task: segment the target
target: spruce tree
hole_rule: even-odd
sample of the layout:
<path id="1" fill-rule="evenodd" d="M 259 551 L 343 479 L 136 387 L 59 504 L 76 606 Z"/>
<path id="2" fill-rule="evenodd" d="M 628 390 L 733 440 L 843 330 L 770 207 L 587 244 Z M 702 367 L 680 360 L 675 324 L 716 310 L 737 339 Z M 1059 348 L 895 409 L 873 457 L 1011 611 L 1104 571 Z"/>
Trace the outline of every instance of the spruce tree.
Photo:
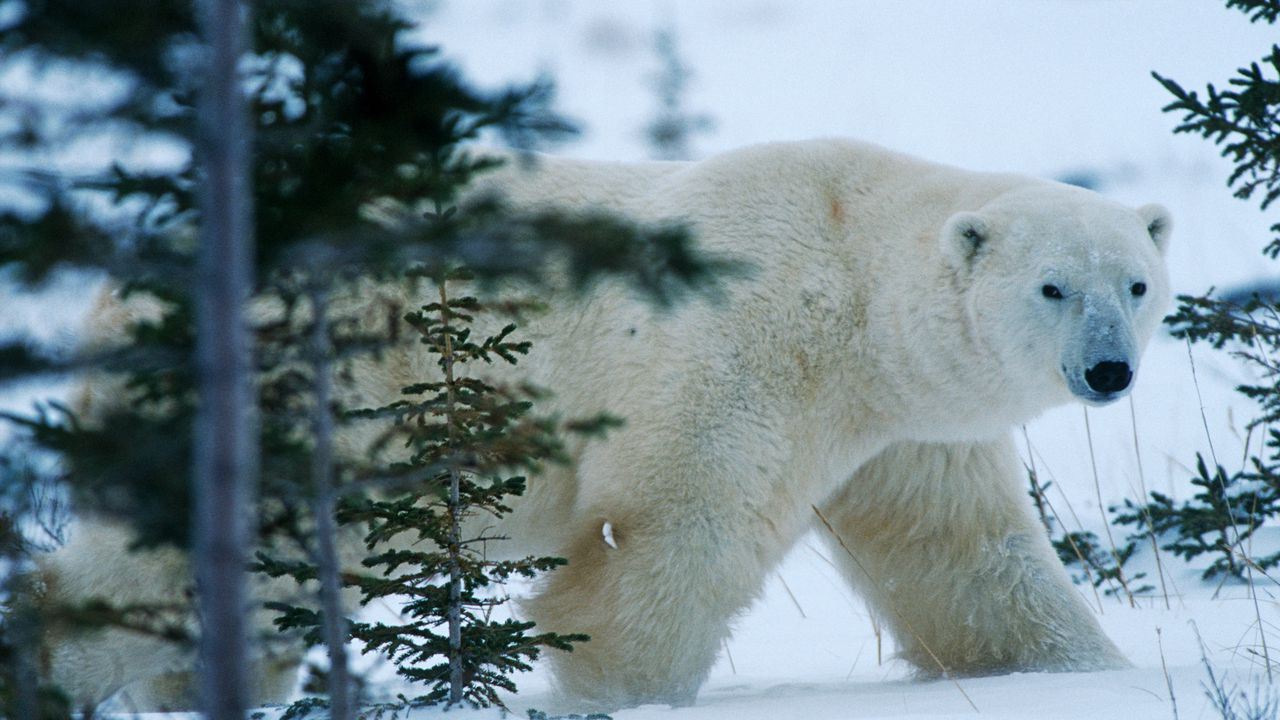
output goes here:
<path id="1" fill-rule="evenodd" d="M 486 92 L 471 85 L 433 49 L 403 40 L 411 25 L 391 3 L 378 0 L 261 0 L 248 9 L 249 53 L 242 64 L 253 140 L 249 155 L 252 233 L 256 239 L 252 293 L 277 311 L 254 319 L 262 487 L 254 535 L 269 545 L 295 544 L 309 561 L 317 558 L 316 513 L 328 491 L 312 481 L 312 455 L 327 443 L 316 440 L 313 408 L 345 422 L 342 406 L 315 401 L 316 367 L 331 366 L 339 383 L 345 361 L 395 342 L 403 309 L 386 308 L 392 322 L 368 328 L 357 313 L 327 317 L 329 359 L 316 363 L 308 354 L 317 320 L 307 280 L 325 279 L 331 288 L 367 281 L 403 282 L 402 269 L 414 265 L 430 273 L 463 261 L 477 276 L 538 278 L 547 259 L 556 257 L 580 286 L 602 271 L 624 274 L 662 300 L 712 267 L 692 253 L 681 228 L 640 228 L 620 217 L 511 213 L 499 201 L 483 203 L 464 214 L 438 214 L 472 178 L 497 166 L 466 147 L 483 133 L 521 149 L 568 134 L 572 128 L 550 110 L 551 87 L 543 81 Z M 29 447 L 59 455 L 57 478 L 68 487 L 78 510 L 129 522 L 140 546 L 191 543 L 192 424 L 200 407 L 195 390 L 195 258 L 204 217 L 196 199 L 207 174 L 196 154 L 196 96 L 204 81 L 194 7 L 184 0 L 127 0 L 106 5 L 68 0 L 25 0 L 0 33 L 0 64 L 28 63 L 39 72 L 103 78 L 114 91 L 97 101 L 57 108 L 32 97 L 4 97 L 0 109 L 0 150 L 28 165 L 5 180 L 31 204 L 0 208 L 0 269 L 33 286 L 56 270 L 106 273 L 125 298 L 148 298 L 158 311 L 133 323 L 117 342 L 68 359 L 19 341 L 0 347 L 0 382 L 93 369 L 123 377 L 125 394 L 87 423 L 71 406 L 51 402 L 30 413 L 10 413 Z M 102 138 L 159 144 L 177 151 L 168 165 L 121 162 L 99 169 L 48 169 L 42 156 Z M 387 470 L 353 458 L 334 458 L 335 496 L 350 493 L 366 479 L 386 477 Z M 114 614 L 102 603 L 58 613 L 143 630 L 136 607 Z M 156 633 L 174 636 L 173 626 L 162 622 Z"/>
<path id="2" fill-rule="evenodd" d="M 378 574 L 359 580 L 363 604 L 390 595 L 406 597 L 407 622 L 393 625 L 357 623 L 352 632 L 366 647 L 394 658 L 400 676 L 430 688 L 413 703 L 486 706 L 502 704 L 496 690 L 516 691 L 510 674 L 528 669 L 543 647 L 572 650 L 572 643 L 587 640 L 584 635 L 532 634 L 533 622 L 492 619 L 491 612 L 506 600 L 484 592 L 514 576 L 532 578 L 565 562 L 557 557 L 528 557 L 514 561 L 486 560 L 487 544 L 504 540 L 466 522 L 479 514 L 500 518 L 510 510 L 507 497 L 524 492 L 526 477 L 513 472 L 536 473 L 544 462 L 559 459 L 560 446 L 553 421 L 531 414 L 533 394 L 529 388 L 498 387 L 479 378 L 468 367 L 478 363 L 514 363 L 531 348 L 529 342 L 513 340 L 514 323 L 481 340 L 471 337 L 476 316 L 513 310 L 510 304 L 497 307 L 469 295 L 451 297 L 448 282 L 467 279 L 461 272 L 436 278 L 439 299 L 406 316 L 426 350 L 435 356 L 442 377 L 404 388 L 407 398 L 370 411 L 369 417 L 393 413 L 411 454 L 400 470 L 424 472 L 429 479 L 421 489 L 390 500 L 369 499 L 349 506 L 344 514 L 346 521 L 368 524 L 367 544 L 371 554 L 363 563 Z M 406 535 L 429 543 L 394 544 Z"/>

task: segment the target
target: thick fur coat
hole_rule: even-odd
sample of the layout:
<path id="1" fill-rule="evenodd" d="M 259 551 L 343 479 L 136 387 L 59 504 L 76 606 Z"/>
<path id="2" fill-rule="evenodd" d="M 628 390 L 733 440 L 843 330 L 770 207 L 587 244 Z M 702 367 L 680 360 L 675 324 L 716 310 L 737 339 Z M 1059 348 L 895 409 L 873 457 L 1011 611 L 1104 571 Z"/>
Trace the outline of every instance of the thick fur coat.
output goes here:
<path id="1" fill-rule="evenodd" d="M 833 556 L 893 634 L 903 656 L 925 673 L 1096 670 L 1126 665 L 1066 576 L 1029 504 L 1009 432 L 1049 407 L 1071 401 L 1107 403 L 1129 391 L 1140 355 L 1170 299 L 1164 259 L 1170 220 L 1158 205 L 1131 210 L 1086 190 L 1024 177 L 962 171 L 855 142 L 815 141 L 757 146 L 696 163 L 592 163 L 543 158 L 530 169 L 517 162 L 483 178 L 474 192 L 500 191 L 514 207 L 613 211 L 643 222 L 679 222 L 690 228 L 701 251 L 743 263 L 747 271 L 721 280 L 717 294 L 697 295 L 671 309 L 656 309 L 622 282 L 602 282 L 584 296 L 563 298 L 521 330 L 536 346 L 519 375 L 553 391 L 552 410 L 578 418 L 606 411 L 627 421 L 604 439 L 576 442 L 572 464 L 537 477 L 502 530 L 513 536 L 511 554 L 556 553 L 569 559 L 524 607 L 541 629 L 588 633 L 592 641 L 552 658 L 559 684 L 570 696 L 601 707 L 692 702 L 737 614 L 748 606 L 785 553 L 825 514 L 849 552 L 833 543 Z M 98 543 L 72 545 L 44 562 L 52 577 L 86 561 L 103 567 L 91 590 L 110 595 L 135 587 L 165 587 L 168 565 L 136 567 Z M 356 369 L 357 395 L 380 402 L 431 373 L 430 361 L 406 351 Z M 139 658 L 114 684 L 96 681 L 83 691 L 94 696 L 175 668 Z"/>

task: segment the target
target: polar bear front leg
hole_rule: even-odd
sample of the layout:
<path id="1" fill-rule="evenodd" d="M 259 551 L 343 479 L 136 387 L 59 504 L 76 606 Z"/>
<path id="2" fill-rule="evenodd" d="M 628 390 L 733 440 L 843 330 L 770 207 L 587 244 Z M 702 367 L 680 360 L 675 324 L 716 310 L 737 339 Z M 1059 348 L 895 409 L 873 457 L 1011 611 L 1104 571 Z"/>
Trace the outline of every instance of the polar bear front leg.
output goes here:
<path id="1" fill-rule="evenodd" d="M 728 633 L 731 618 L 749 605 L 786 549 L 807 527 L 807 513 L 792 507 L 778 512 L 774 488 L 762 474 L 773 464 L 759 453 L 740 452 L 735 461 L 714 449 L 678 440 L 655 447 L 655 436 L 638 425 L 629 425 L 584 459 L 579 469 L 588 496 L 567 547 L 560 552 L 569 562 L 549 574 L 543 592 L 524 606 L 541 631 L 587 633 L 591 640 L 576 645 L 571 653 L 552 652 L 551 659 L 560 691 L 587 709 L 613 709 L 647 703 L 692 704 Z"/>
<path id="2" fill-rule="evenodd" d="M 901 443 L 890 447 L 861 468 L 842 491 L 826 505 L 824 513 L 851 552 L 847 552 L 821 527 L 850 582 L 860 589 L 880 618 L 891 630 L 903 656 L 926 675 L 949 673 L 977 675 L 1021 671 L 1086 671 L 1124 667 L 1129 664 L 1107 638 L 1057 558 L 1040 523 L 1033 517 L 1021 479 L 1023 470 L 1009 440 L 972 444 Z"/>

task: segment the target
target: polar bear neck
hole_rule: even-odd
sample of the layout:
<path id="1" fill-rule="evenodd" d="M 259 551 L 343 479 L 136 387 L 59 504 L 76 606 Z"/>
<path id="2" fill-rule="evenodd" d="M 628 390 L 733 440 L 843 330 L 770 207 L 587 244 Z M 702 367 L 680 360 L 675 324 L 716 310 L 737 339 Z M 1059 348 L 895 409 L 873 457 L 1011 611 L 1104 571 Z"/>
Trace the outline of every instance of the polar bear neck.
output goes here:
<path id="1" fill-rule="evenodd" d="M 1036 388 L 1012 382 L 1013 374 L 1002 369 L 1000 356 L 976 334 L 962 298 L 937 290 L 951 287 L 945 269 L 927 263 L 909 274 L 891 279 L 901 294 L 877 293 L 868 302 L 866 336 L 872 340 L 867 366 L 859 374 L 878 384 L 883 417 L 893 426 L 893 439 L 932 442 L 983 441 L 1005 436 L 1009 428 L 1027 422 L 1054 403 L 1038 394 Z"/>
<path id="2" fill-rule="evenodd" d="M 766 373 L 803 402 L 847 402 L 842 408 L 830 408 L 856 435 L 877 434 L 890 440 L 965 441 L 996 438 L 1052 405 L 1030 388 L 1011 384 L 997 357 L 973 331 L 961 295 L 944 264 L 938 239 L 945 220 L 959 210 L 976 210 L 1002 191 L 1038 181 L 1016 176 L 977 174 L 929 163 L 859 143 L 816 141 L 752 147 L 690 167 L 669 177 L 660 207 L 677 208 L 690 220 L 703 250 L 745 260 L 752 269 L 749 277 L 736 284 L 725 306 L 739 319 L 719 318 L 746 338 L 721 340 L 738 346 L 737 353 L 767 352 L 756 372 Z"/>

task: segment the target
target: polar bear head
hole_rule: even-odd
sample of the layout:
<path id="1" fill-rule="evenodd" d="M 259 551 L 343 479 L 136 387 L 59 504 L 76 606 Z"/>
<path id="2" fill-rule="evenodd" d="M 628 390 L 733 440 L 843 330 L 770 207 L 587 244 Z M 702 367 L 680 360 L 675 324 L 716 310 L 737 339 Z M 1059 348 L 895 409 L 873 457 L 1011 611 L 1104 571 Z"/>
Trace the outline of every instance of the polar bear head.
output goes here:
<path id="1" fill-rule="evenodd" d="M 963 295 L 970 332 L 1012 390 L 1054 405 L 1073 396 L 1095 406 L 1126 396 L 1132 385 L 1142 350 L 1153 335 L 1171 300 L 1165 260 L 1171 223 L 1167 210 L 1155 204 L 1131 210 L 1084 189 L 1047 183 L 1003 193 L 974 212 L 958 212 L 947 221 L 941 235 L 943 255 Z"/>

